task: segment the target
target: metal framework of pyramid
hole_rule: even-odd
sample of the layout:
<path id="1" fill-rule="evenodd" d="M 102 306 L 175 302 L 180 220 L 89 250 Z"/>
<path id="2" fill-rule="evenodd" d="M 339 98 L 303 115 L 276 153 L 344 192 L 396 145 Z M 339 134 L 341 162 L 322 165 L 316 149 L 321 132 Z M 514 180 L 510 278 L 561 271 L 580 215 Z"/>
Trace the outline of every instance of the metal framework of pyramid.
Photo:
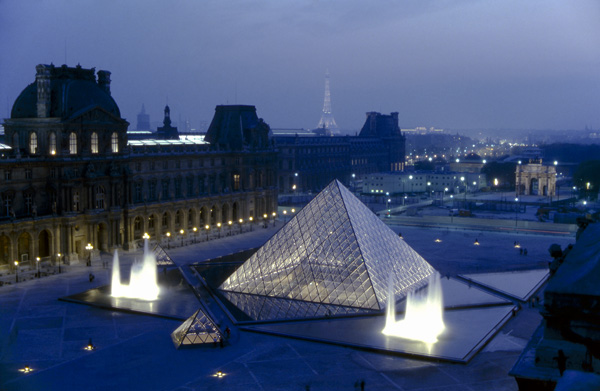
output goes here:
<path id="1" fill-rule="evenodd" d="M 189 345 L 212 344 L 221 339 L 223 335 L 213 321 L 199 308 L 192 316 L 185 321 L 176 329 L 172 332 L 171 337 L 176 348 L 183 346 Z"/>
<path id="2" fill-rule="evenodd" d="M 386 305 L 391 283 L 396 300 L 404 298 L 408 292 L 426 285 L 427 279 L 434 271 L 433 267 L 401 239 L 346 188 L 339 181 L 334 180 L 226 280 L 219 287 L 220 294 L 255 321 L 281 320 L 363 313 L 383 310 Z"/>

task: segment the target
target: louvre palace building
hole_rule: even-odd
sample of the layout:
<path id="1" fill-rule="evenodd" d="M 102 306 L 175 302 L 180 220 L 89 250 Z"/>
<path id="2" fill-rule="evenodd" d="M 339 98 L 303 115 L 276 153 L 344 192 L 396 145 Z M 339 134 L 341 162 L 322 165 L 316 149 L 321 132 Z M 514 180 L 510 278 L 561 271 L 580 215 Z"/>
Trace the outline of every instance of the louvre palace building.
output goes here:
<path id="1" fill-rule="evenodd" d="M 78 262 L 99 251 L 132 250 L 138 246 L 147 233 L 153 241 L 199 239 L 212 233 L 231 232 L 232 225 L 241 231 L 243 224 L 255 224 L 272 217 L 277 207 L 277 153 L 272 144 L 270 127 L 259 118 L 253 106 L 219 106 L 203 141 L 171 139 L 128 140 L 127 132 L 129 123 L 123 118 L 110 90 L 110 71 L 38 64 L 34 82 L 26 87 L 14 103 L 10 118 L 4 120 L 5 138 L 0 147 L 0 270 L 14 267 L 15 263 L 35 265 L 36 260 L 64 263 Z M 165 112 L 165 129 L 171 127 L 168 106 Z"/>

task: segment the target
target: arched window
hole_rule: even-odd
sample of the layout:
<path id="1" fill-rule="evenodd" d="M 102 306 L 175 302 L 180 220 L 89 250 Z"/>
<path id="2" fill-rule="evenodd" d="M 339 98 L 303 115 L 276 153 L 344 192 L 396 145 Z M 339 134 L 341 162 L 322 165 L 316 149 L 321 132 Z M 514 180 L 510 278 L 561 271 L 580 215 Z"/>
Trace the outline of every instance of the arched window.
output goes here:
<path id="1" fill-rule="evenodd" d="M 98 134 L 95 132 L 93 132 L 91 136 L 91 152 L 92 154 L 96 154 L 99 152 L 98 143 Z"/>
<path id="2" fill-rule="evenodd" d="M 69 153 L 72 155 L 77 154 L 77 137 L 75 133 L 73 132 L 71 132 L 69 136 Z"/>
<path id="3" fill-rule="evenodd" d="M 118 153 L 119 151 L 118 134 L 115 132 L 113 132 L 111 136 L 111 144 L 112 152 L 114 153 Z"/>
<path id="4" fill-rule="evenodd" d="M 55 155 L 56 153 L 56 134 L 53 132 L 52 131 L 49 135 L 49 154 L 51 155 Z"/>
<path id="5" fill-rule="evenodd" d="M 37 134 L 34 132 L 33 131 L 30 135 L 29 142 L 29 150 L 30 154 L 37 154 L 38 144 Z"/>

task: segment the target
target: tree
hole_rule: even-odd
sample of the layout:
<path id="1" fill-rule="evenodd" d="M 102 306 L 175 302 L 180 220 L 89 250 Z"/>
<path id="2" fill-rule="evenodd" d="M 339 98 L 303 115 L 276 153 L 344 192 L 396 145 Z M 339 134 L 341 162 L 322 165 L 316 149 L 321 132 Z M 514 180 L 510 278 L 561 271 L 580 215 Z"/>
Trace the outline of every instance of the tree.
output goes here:
<path id="1" fill-rule="evenodd" d="M 596 198 L 598 193 L 600 182 L 600 160 L 588 160 L 580 163 L 576 171 L 573 176 L 574 185 L 581 191 L 579 192 L 589 197 Z"/>
<path id="2" fill-rule="evenodd" d="M 498 187 L 506 189 L 506 188 L 515 189 L 515 181 L 516 163 L 508 162 L 491 162 L 484 165 L 482 169 L 482 173 L 486 174 L 487 181 L 494 185 L 494 179 L 498 179 Z"/>

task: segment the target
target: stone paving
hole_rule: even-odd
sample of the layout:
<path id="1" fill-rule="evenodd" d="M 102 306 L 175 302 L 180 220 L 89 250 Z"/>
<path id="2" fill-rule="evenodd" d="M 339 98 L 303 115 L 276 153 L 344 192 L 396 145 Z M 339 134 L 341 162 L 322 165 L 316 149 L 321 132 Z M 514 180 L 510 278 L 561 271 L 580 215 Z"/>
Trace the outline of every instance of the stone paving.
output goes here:
<path id="1" fill-rule="evenodd" d="M 224 348 L 207 347 L 175 350 L 169 335 L 181 322 L 172 320 L 100 309 L 78 304 L 59 301 L 57 299 L 109 283 L 109 272 L 98 259 L 91 268 L 82 265 L 69 267 L 69 272 L 0 287 L 0 390 L 138 390 L 306 390 L 307 385 L 312 390 L 355 390 L 359 381 L 365 381 L 365 389 L 396 390 L 517 390 L 516 382 L 507 374 L 541 319 L 537 308 L 523 308 L 477 356 L 466 365 L 422 361 L 338 346 L 242 331 L 232 326 L 232 337 Z M 575 238 L 529 235 L 525 237 L 504 233 L 394 227 L 414 249 L 443 273 L 449 274 L 519 270 L 547 265 L 549 244 L 557 243 L 564 247 Z M 212 241 L 172 249 L 168 252 L 178 264 L 187 264 L 262 245 L 281 225 Z M 529 248 L 528 256 L 521 256 L 511 245 L 516 239 Z M 125 268 L 139 253 L 121 254 L 121 261 Z M 97 348 L 93 351 L 83 350 L 91 338 Z M 17 371 L 27 365 L 34 369 L 28 375 Z M 97 278 L 91 284 L 87 276 L 91 270 Z M 474 238 L 479 238 L 480 246 L 472 247 Z M 213 377 L 217 371 L 223 371 L 224 377 Z M 219 322 L 228 322 L 222 315 L 217 315 Z M 438 236 L 443 242 L 433 242 Z"/>

